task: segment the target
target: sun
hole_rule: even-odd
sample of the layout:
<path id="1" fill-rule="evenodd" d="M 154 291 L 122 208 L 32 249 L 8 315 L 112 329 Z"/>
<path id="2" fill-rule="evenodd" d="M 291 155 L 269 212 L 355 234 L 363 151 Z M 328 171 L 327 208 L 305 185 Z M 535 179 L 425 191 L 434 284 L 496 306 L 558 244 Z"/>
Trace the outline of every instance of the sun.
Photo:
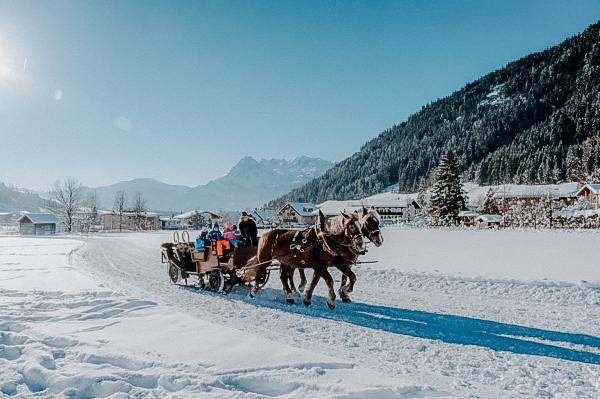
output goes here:
<path id="1" fill-rule="evenodd" d="M 17 85 L 24 84 L 27 79 L 26 69 L 27 67 L 27 63 L 26 59 L 19 51 L 15 49 L 13 44 L 7 40 L 6 36 L 0 32 L 0 85 L 6 86 L 7 85 Z"/>

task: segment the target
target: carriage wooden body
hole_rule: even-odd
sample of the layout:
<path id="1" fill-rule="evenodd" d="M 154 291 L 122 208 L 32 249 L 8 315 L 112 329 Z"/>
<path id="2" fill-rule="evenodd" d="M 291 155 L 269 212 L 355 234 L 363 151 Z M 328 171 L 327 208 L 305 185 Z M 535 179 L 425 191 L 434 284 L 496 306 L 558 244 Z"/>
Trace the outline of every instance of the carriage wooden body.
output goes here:
<path id="1" fill-rule="evenodd" d="M 180 240 L 178 231 L 174 233 L 174 243 L 162 243 L 161 248 L 161 262 L 167 264 L 167 272 L 172 283 L 217 292 L 229 292 L 236 285 L 249 285 L 254 281 L 256 273 L 256 267 L 246 267 L 248 260 L 257 255 L 257 247 L 232 247 L 221 254 L 217 253 L 217 243 L 208 241 L 204 247 L 204 251 L 197 251 L 194 242 L 190 241 L 188 232 L 184 231 Z M 262 286 L 268 281 L 268 274 Z M 269 275 L 272 268 L 269 266 Z"/>

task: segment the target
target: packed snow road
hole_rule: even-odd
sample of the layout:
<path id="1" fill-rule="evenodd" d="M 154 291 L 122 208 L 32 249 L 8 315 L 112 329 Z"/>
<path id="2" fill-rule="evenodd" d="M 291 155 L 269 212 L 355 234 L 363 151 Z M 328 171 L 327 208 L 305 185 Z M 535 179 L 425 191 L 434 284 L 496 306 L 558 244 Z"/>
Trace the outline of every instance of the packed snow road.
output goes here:
<path id="1" fill-rule="evenodd" d="M 87 244 L 70 255 L 70 264 L 111 290 L 164 305 L 195 319 L 230 328 L 280 344 L 282 348 L 298 348 L 339 360 L 343 364 L 373 373 L 404 386 L 409 382 L 416 388 L 403 391 L 387 386 L 372 397 L 433 397 L 446 396 L 495 398 L 518 397 L 548 397 L 597 398 L 600 390 L 600 271 L 590 267 L 600 235 L 557 232 L 495 232 L 386 229 L 384 247 L 372 248 L 364 260 L 380 261 L 354 266 L 358 278 L 352 304 L 339 302 L 332 312 L 326 307 L 324 283 L 316 290 L 312 307 L 304 307 L 299 296 L 296 306 L 285 303 L 278 275 L 273 274 L 267 286 L 253 299 L 248 298 L 248 288 L 237 287 L 227 295 L 179 287 L 171 284 L 159 256 L 159 244 L 171 240 L 169 234 L 123 234 L 81 238 Z M 200 345 L 234 345 L 209 336 L 198 331 Z M 322 397 L 350 397 L 327 393 Z M 337 286 L 340 274 L 334 272 Z M 165 335 L 164 340 L 178 340 Z M 261 368 L 258 358 L 254 367 Z M 292 389 L 287 397 L 295 397 Z"/>

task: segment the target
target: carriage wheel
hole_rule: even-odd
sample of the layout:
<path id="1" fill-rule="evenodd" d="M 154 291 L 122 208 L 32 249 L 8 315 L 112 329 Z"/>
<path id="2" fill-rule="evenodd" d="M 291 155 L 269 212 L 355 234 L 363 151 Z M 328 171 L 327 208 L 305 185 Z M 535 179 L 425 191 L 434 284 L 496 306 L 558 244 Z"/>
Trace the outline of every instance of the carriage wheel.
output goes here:
<path id="1" fill-rule="evenodd" d="M 262 289 L 266 285 L 268 281 L 270 276 L 270 272 L 271 272 L 268 268 L 265 273 L 264 280 L 262 284 L 260 284 L 260 288 Z"/>
<path id="2" fill-rule="evenodd" d="M 215 292 L 217 292 L 222 291 L 224 286 L 225 280 L 223 276 L 220 271 L 216 270 L 214 270 L 209 273 L 208 278 L 208 290 Z"/>
<path id="3" fill-rule="evenodd" d="M 171 282 L 175 284 L 178 282 L 179 278 L 179 272 L 177 266 L 175 266 L 172 262 L 169 267 L 168 273 L 170 278 Z"/>

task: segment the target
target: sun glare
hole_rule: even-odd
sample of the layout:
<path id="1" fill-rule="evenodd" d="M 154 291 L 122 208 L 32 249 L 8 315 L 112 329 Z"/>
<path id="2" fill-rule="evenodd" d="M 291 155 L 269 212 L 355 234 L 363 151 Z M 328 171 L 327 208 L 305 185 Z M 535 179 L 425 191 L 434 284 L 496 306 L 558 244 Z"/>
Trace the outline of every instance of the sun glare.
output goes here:
<path id="1" fill-rule="evenodd" d="M 0 35 L 0 84 L 5 85 L 16 85 L 25 83 L 26 76 L 27 60 L 11 47 L 6 38 Z"/>

